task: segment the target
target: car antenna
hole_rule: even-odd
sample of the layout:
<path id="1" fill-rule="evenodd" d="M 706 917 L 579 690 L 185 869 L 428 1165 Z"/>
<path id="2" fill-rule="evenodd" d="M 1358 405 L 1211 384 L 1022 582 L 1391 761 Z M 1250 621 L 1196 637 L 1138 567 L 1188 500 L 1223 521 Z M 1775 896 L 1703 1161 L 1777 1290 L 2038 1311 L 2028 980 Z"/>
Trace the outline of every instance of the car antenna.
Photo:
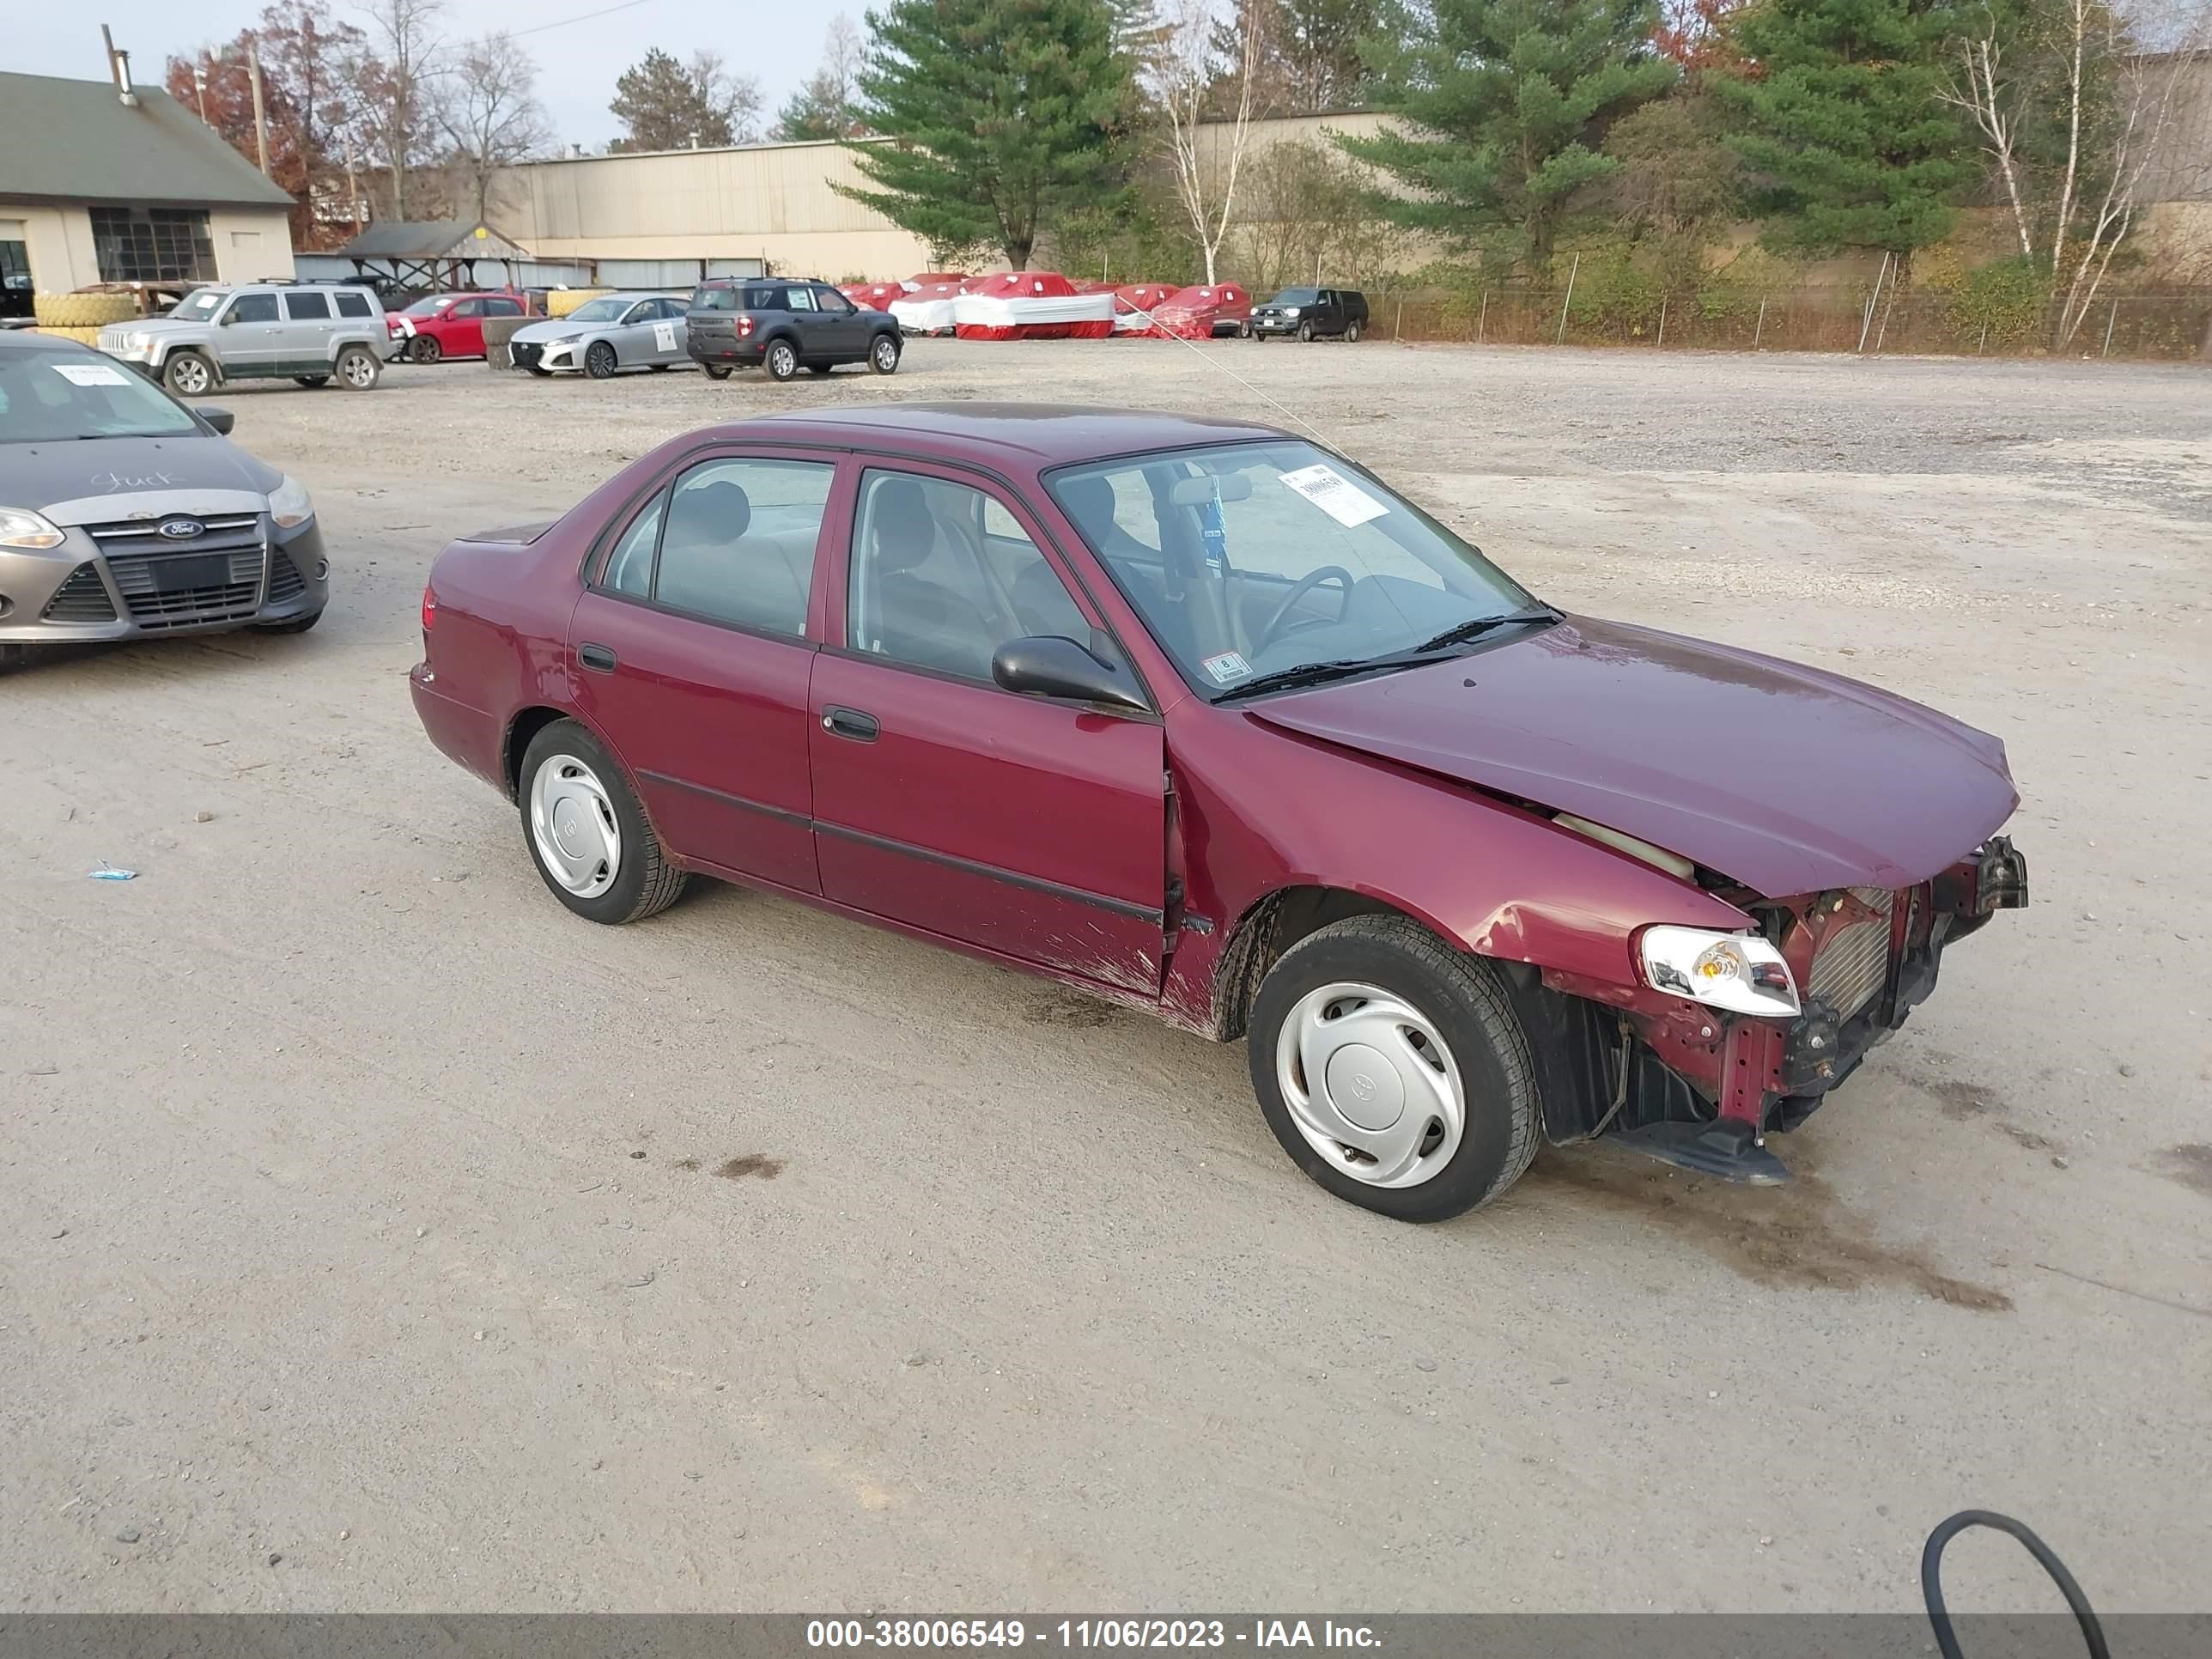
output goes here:
<path id="1" fill-rule="evenodd" d="M 1256 386 L 1208 351 L 1200 349 L 1196 342 L 1172 332 L 1158 324 L 1152 311 L 1132 302 L 1132 312 L 1144 319 L 1148 326 L 1159 329 L 1163 336 L 1185 346 L 1211 366 L 1224 373 L 1325 445 L 1332 442 L 1318 428 L 1275 397 Z M 1342 452 L 1345 447 L 1340 444 L 1330 446 Z"/>

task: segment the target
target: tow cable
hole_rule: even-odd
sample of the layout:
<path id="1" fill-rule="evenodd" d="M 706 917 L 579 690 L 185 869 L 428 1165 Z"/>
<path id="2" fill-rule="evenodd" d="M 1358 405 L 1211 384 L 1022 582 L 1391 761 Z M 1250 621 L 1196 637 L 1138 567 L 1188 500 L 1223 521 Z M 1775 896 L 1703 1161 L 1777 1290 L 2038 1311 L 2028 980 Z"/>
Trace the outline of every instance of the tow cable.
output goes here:
<path id="1" fill-rule="evenodd" d="M 2021 1542 L 2059 1588 L 2077 1621 L 2093 1659 L 2110 1659 L 2110 1652 L 2100 1621 L 2077 1581 L 2051 1548 L 2025 1524 L 2011 1517 L 1991 1511 L 1971 1510 L 1956 1514 L 1938 1524 L 1926 1540 L 1921 1560 L 1921 1582 L 1926 1608 L 1942 1659 L 1964 1659 L 1943 1596 L 1941 1581 L 1941 1564 L 1944 1550 L 1954 1536 L 1973 1527 L 1984 1527 L 2008 1534 Z"/>

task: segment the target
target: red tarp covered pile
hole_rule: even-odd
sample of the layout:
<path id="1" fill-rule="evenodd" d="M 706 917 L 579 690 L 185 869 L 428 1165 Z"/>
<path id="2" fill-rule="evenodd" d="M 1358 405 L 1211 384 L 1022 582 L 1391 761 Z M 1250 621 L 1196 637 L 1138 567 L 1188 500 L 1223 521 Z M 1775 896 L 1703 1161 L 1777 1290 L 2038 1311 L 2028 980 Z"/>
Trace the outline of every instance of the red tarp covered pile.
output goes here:
<path id="1" fill-rule="evenodd" d="M 1152 331 L 1158 336 L 1204 340 L 1220 333 L 1240 333 L 1249 323 L 1252 307 L 1249 294 L 1238 284 L 1225 283 L 1183 288 L 1155 310 L 1155 326 Z"/>
<path id="2" fill-rule="evenodd" d="M 1115 298 L 1109 294 L 1080 294 L 1066 276 L 1056 272 L 1022 271 L 996 273 L 954 301 L 955 331 L 962 339 L 1000 340 L 1020 338 L 1103 338 L 1114 331 Z"/>
<path id="3" fill-rule="evenodd" d="M 1166 285 L 1155 283 L 1123 284 L 1116 288 L 1115 331 L 1117 335 L 1144 335 L 1151 331 L 1152 320 L 1149 313 L 1172 297 L 1176 290 Z"/>

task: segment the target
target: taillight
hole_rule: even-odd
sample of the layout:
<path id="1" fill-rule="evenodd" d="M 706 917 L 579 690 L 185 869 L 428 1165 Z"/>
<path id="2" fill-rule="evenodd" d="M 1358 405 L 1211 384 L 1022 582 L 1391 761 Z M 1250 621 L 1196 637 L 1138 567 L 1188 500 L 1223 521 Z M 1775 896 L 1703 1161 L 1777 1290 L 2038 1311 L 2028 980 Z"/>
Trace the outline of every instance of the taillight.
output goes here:
<path id="1" fill-rule="evenodd" d="M 740 314 L 736 320 L 736 331 L 738 338 L 746 338 L 750 337 L 754 327 L 754 319 L 748 314 Z"/>
<path id="2" fill-rule="evenodd" d="M 421 626 L 426 634 L 432 629 L 435 619 L 436 604 L 433 589 L 426 584 L 421 604 Z"/>

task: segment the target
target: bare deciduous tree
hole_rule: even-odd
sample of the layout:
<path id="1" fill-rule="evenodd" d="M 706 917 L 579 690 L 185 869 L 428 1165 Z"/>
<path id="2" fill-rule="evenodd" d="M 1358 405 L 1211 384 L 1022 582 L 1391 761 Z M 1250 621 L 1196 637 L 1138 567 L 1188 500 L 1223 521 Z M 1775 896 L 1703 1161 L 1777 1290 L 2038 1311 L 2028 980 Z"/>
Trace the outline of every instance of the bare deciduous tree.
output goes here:
<path id="1" fill-rule="evenodd" d="M 505 31 L 466 44 L 456 57 L 440 108 L 440 119 L 453 147 L 453 160 L 470 185 L 474 214 L 481 221 L 486 215 L 493 173 L 540 150 L 550 141 L 550 127 L 534 94 L 536 65 Z"/>
<path id="2" fill-rule="evenodd" d="M 2016 13 L 1984 7 L 1978 26 L 1966 30 L 1957 46 L 1959 73 L 1947 96 L 1972 115 L 2000 183 L 2021 254 L 2045 266 L 2058 308 L 2052 337 L 2063 347 L 2077 335 L 2118 253 L 2148 204 L 2154 168 L 2167 167 L 2191 64 L 2212 40 L 2212 4 L 2206 0 L 2141 0 L 2130 15 L 2099 0 L 2034 0 Z"/>
<path id="3" fill-rule="evenodd" d="M 437 30 L 445 0 L 360 0 L 355 9 L 362 21 L 365 41 L 347 53 L 342 64 L 354 116 L 369 164 L 388 173 L 392 216 L 404 219 L 408 209 L 407 191 L 409 169 L 431 161 L 437 132 L 436 92 L 444 44 Z"/>
<path id="4" fill-rule="evenodd" d="M 1203 259 L 1206 283 L 1216 283 L 1218 254 L 1228 234 L 1237 185 L 1254 119 L 1261 113 L 1257 71 L 1264 58 L 1262 10 L 1247 8 L 1249 22 L 1237 41 L 1237 58 L 1225 65 L 1214 45 L 1218 21 L 1209 0 L 1183 0 L 1152 70 L 1157 95 L 1167 118 L 1166 145 L 1173 167 L 1177 198 L 1188 218 Z M 1220 120 L 1208 123 L 1220 91 L 1234 91 L 1234 108 Z"/>

